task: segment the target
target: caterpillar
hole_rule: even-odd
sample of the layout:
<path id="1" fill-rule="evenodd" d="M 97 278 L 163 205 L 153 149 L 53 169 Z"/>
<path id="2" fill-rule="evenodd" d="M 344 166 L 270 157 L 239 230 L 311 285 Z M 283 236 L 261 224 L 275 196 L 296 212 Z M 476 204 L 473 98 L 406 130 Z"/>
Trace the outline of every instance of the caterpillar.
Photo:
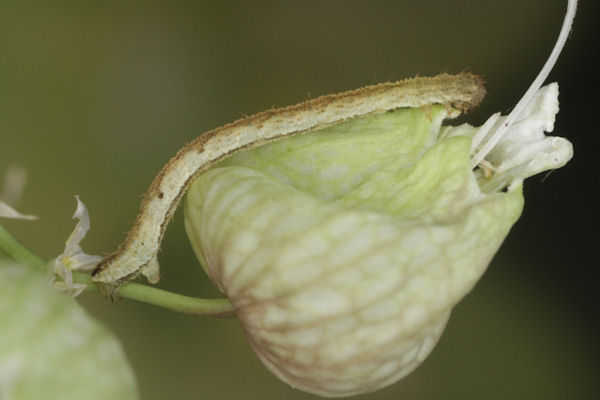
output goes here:
<path id="1" fill-rule="evenodd" d="M 138 215 L 126 238 L 117 251 L 104 258 L 94 270 L 92 279 L 109 295 L 122 284 L 143 274 L 152 283 L 159 281 L 159 267 L 157 256 L 165 230 L 188 187 L 198 175 L 225 158 L 239 151 L 259 146 L 286 137 L 320 129 L 352 118 L 389 111 L 406 107 L 420 107 L 435 104 L 443 104 L 465 112 L 480 103 L 485 95 L 483 80 L 479 75 L 463 72 L 455 75 L 443 74 L 432 77 L 419 77 L 364 87 L 354 90 L 323 96 L 290 106 L 258 113 L 207 132 L 185 145 L 162 169 L 155 178 L 145 195 Z"/>

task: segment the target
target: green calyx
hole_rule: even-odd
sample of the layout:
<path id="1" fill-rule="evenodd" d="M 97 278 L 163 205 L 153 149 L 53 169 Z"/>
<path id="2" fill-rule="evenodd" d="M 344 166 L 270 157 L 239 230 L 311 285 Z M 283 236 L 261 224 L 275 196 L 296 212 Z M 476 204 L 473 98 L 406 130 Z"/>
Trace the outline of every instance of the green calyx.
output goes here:
<path id="1" fill-rule="evenodd" d="M 457 114 L 444 106 L 429 106 L 358 118 L 321 130 L 293 137 L 234 155 L 197 178 L 187 193 L 185 207 L 186 228 L 193 247 L 207 273 L 233 303 L 257 355 L 281 379 L 301 389 L 327 396 L 342 396 L 370 391 L 390 384 L 415 368 L 433 348 L 451 308 L 472 288 L 520 214 L 524 203 L 520 184 L 512 185 L 509 191 L 483 194 L 470 164 L 471 136 L 438 137 L 443 119 Z M 389 348 L 398 349 L 395 358 L 387 356 Z M 388 362 L 385 375 L 380 370 Z"/>
<path id="2" fill-rule="evenodd" d="M 51 399 L 138 399 L 138 392 L 134 374 L 116 337 L 91 317 L 69 296 L 51 287 L 48 276 L 28 265 L 0 260 L 0 398 L 4 400 Z"/>

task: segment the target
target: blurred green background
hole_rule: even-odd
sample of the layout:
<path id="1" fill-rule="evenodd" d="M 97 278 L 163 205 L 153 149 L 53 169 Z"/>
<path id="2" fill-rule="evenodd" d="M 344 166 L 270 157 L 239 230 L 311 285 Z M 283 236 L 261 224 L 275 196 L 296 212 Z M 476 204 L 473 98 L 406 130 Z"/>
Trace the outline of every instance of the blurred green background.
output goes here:
<path id="1" fill-rule="evenodd" d="M 29 179 L 19 211 L 40 215 L 40 221 L 2 223 L 44 258 L 58 256 L 73 226 L 74 194 L 79 194 L 90 210 L 93 226 L 82 247 L 94 255 L 114 250 L 134 219 L 141 197 L 157 171 L 183 144 L 207 130 L 263 109 L 295 103 L 316 96 L 403 77 L 469 70 L 486 76 L 488 95 L 484 105 L 460 120 L 479 124 L 494 111 L 509 111 L 540 69 L 556 39 L 567 1 L 529 0 L 294 1 L 207 2 L 171 1 L 0 1 L 0 173 L 13 163 L 27 167 Z M 562 104 L 554 132 L 574 142 L 575 158 L 563 169 L 527 180 L 525 211 L 480 283 L 457 307 L 437 348 L 421 367 L 396 385 L 359 399 L 600 399 L 599 283 L 598 254 L 597 168 L 598 130 L 598 66 L 591 61 L 598 45 L 598 2 L 582 1 L 570 39 L 549 80 L 560 82 Z M 126 300 L 110 306 L 93 293 L 81 296 L 79 302 L 120 337 L 138 377 L 143 399 L 310 399 L 316 397 L 292 389 L 271 375 L 251 352 L 236 320 L 207 320 L 179 314 Z M 195 296 L 218 296 L 191 252 L 179 212 L 167 232 L 159 259 L 164 270 L 160 287 Z"/>

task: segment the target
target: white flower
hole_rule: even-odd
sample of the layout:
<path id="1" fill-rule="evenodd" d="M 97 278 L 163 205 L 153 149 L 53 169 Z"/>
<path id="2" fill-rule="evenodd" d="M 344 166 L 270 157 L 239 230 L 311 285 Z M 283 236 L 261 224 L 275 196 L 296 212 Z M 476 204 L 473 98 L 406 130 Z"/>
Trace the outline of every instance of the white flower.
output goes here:
<path id="1" fill-rule="evenodd" d="M 530 101 L 503 134 L 495 145 L 488 153 L 485 160 L 480 161 L 484 176 L 479 183 L 484 193 L 492 193 L 519 181 L 544 171 L 560 168 L 566 164 L 573 156 L 573 146 L 568 140 L 561 137 L 546 136 L 543 132 L 553 132 L 556 115 L 559 111 L 558 92 L 558 86 L 556 82 L 545 86 L 538 90 Z M 507 117 L 501 117 L 499 112 L 491 116 L 481 127 L 473 127 L 467 124 L 455 127 L 449 127 L 444 130 L 443 136 L 447 137 L 456 136 L 473 136 L 471 156 L 485 146 L 492 132 L 498 132 L 506 123 Z"/>
<path id="2" fill-rule="evenodd" d="M 77 208 L 73 216 L 79 220 L 70 236 L 67 240 L 64 252 L 56 258 L 53 269 L 55 274 L 62 278 L 62 282 L 53 279 L 53 284 L 56 288 L 70 292 L 73 297 L 77 296 L 85 289 L 86 285 L 82 284 L 73 283 L 72 271 L 76 270 L 81 271 L 88 271 L 93 269 L 103 258 L 99 256 L 86 254 L 78 244 L 82 241 L 90 227 L 90 223 L 89 214 L 84 204 L 80 201 L 79 196 L 75 196 L 77 203 Z"/>

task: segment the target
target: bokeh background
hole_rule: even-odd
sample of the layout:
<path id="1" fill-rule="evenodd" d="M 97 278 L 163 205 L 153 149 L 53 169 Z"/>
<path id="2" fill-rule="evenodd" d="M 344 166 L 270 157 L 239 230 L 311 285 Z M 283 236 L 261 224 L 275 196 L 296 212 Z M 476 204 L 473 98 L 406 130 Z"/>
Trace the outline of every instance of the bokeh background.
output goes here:
<path id="1" fill-rule="evenodd" d="M 207 130 L 263 109 L 296 103 L 311 97 L 404 77 L 468 70 L 486 76 L 488 95 L 484 105 L 460 120 L 480 124 L 494 111 L 510 111 L 540 69 L 556 39 L 567 1 L 529 0 L 283 1 L 0 1 L 0 172 L 15 163 L 26 167 L 30 178 L 19 210 L 41 216 L 37 222 L 2 221 L 4 225 L 45 259 L 58 255 L 73 227 L 74 194 L 79 194 L 90 210 L 93 227 L 83 244 L 86 251 L 95 254 L 112 251 L 124 237 L 138 209 L 139 200 L 156 172 L 183 144 Z M 457 307 L 438 346 L 422 366 L 404 380 L 384 390 L 356 399 L 600 399 L 598 204 L 594 189 L 598 186 L 598 65 L 592 61 L 598 50 L 598 2 L 581 1 L 572 35 L 550 79 L 561 84 L 561 108 L 554 132 L 574 142 L 575 158 L 565 167 L 546 176 L 535 176 L 526 182 L 526 209 L 480 283 Z M 126 300 L 114 305 L 106 304 L 93 293 L 80 296 L 80 303 L 119 336 L 136 371 L 143 399 L 311 399 L 317 397 L 291 389 L 271 375 L 250 351 L 237 321 L 201 319 Z M 167 232 L 160 259 L 164 271 L 160 287 L 195 296 L 219 296 L 192 255 L 179 211 Z"/>

